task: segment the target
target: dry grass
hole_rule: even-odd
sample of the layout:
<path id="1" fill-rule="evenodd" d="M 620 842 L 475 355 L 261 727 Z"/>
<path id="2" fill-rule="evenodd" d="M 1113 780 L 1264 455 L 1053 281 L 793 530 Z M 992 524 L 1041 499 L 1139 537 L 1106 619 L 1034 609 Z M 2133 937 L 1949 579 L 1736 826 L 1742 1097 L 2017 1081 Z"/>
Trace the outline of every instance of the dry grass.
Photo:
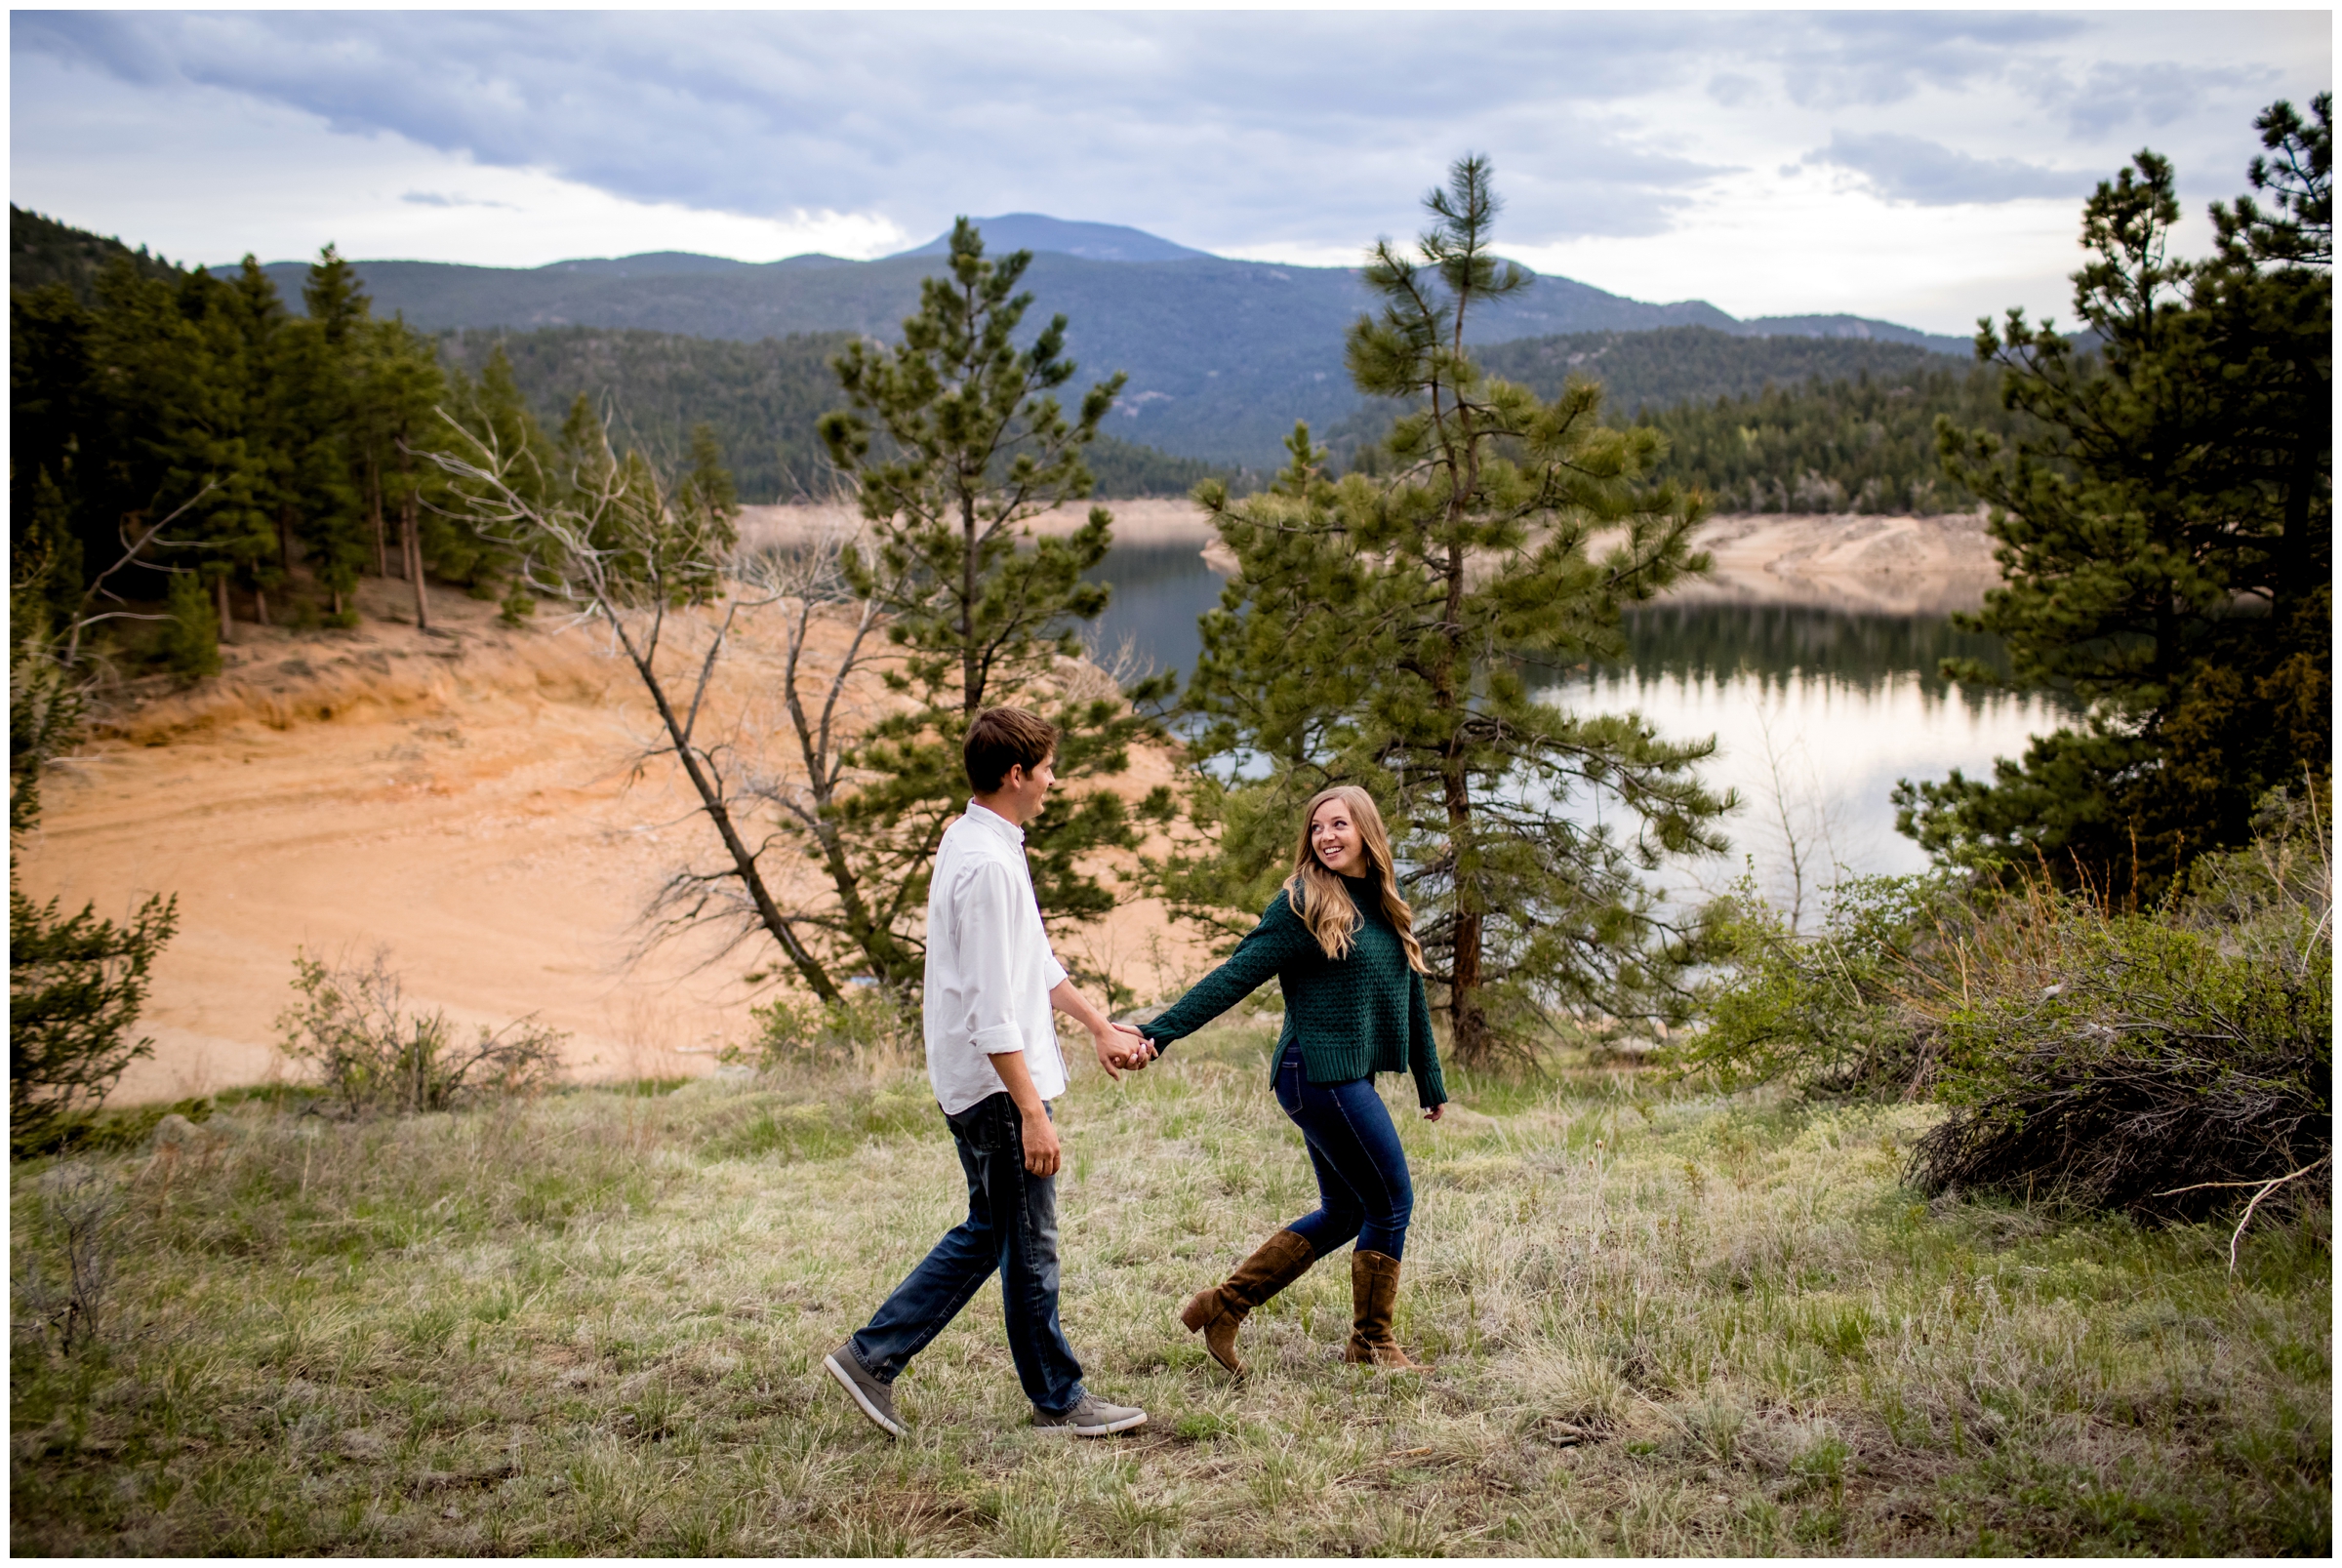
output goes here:
<path id="1" fill-rule="evenodd" d="M 1064 1105 L 1065 1320 L 1095 1390 L 1149 1407 L 1150 1427 L 1123 1440 L 1069 1445 L 1030 1429 L 988 1288 L 897 1387 L 914 1435 L 892 1444 L 862 1422 L 817 1367 L 959 1212 L 956 1167 L 921 1077 L 898 1065 L 650 1094 L 594 1088 L 490 1110 L 343 1128 L 250 1100 L 214 1117 L 215 1138 L 118 1162 L 117 1275 L 95 1347 L 68 1358 L 20 1330 L 12 1364 L 12 1547 L 37 1553 L 1236 1553 L 2324 1552 L 2330 1545 L 2330 1243 L 2323 1210 L 2249 1237 L 2238 1282 L 2225 1277 L 2225 1234 L 1918 1199 L 1896 1180 L 1925 1110 L 1676 1098 L 1632 1074 L 1580 1067 L 1539 1084 L 1463 1082 L 1446 1125 L 1401 1120 L 1420 1193 L 1399 1329 L 1440 1366 L 1417 1381 L 1343 1367 L 1348 1268 L 1322 1266 L 1246 1326 L 1254 1376 L 1232 1384 L 1172 1319 L 1183 1297 L 1310 1202 L 1305 1164 L 1265 1085 L 1263 1028 L 1210 1030 L 1121 1090 L 1085 1075 Z M 12 1189 L 17 1275 L 52 1263 L 37 1168 L 19 1166 Z"/>

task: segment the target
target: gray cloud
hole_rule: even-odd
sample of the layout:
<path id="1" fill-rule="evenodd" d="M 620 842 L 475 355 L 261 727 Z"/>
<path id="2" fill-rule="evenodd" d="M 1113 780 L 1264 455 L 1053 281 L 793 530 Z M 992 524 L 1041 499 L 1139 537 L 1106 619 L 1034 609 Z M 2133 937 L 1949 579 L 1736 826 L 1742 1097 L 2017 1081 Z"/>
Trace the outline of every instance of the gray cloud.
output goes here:
<path id="1" fill-rule="evenodd" d="M 1800 160 L 1807 165 L 1835 166 L 1856 174 L 1885 200 L 1927 206 L 2001 202 L 2032 197 L 2080 195 L 2091 188 L 2091 177 L 2007 159 L 1980 159 L 1923 139 L 1891 133 L 1853 135 L 1839 132 L 1829 144 Z"/>
<path id="2" fill-rule="evenodd" d="M 2141 64 L 2097 64 L 2078 82 L 2059 81 L 2043 96 L 2064 109 L 2068 122 L 2080 136 L 2100 136 L 2120 127 L 2139 125 L 2158 130 L 2196 110 L 2207 97 L 2245 88 L 2274 87 L 2277 72 L 2153 62 Z"/>
<path id="3" fill-rule="evenodd" d="M 869 14 L 866 13 L 18 13 L 14 45 L 148 86 L 209 86 L 312 113 L 343 133 L 388 132 L 490 165 L 538 167 L 631 198 L 772 217 L 795 209 L 876 211 L 920 233 L 959 211 L 1026 208 L 1150 223 L 1191 243 L 1358 242 L 1390 212 L 1393 175 L 1427 183 L 1468 146 L 1495 155 L 1524 242 L 1662 231 L 1695 188 L 1731 166 L 1647 149 L 1607 124 L 1604 103 L 1707 78 L 1710 56 L 1780 63 L 1803 98 L 1889 103 L 1928 83 L 1994 68 L 2010 40 L 2049 36 L 2073 24 L 2023 19 L 1874 19 L 1730 13 L 1695 20 L 1624 14 Z M 1148 187 L 1146 212 L 1127 206 L 1134 184 Z"/>
<path id="4" fill-rule="evenodd" d="M 536 168 L 624 197 L 768 218 L 819 210 L 877 214 L 923 239 L 959 212 L 1040 211 L 1138 225 L 1206 249 L 1356 245 L 1407 215 L 1405 201 L 1467 148 L 1492 153 L 1511 207 L 1503 237 L 1521 245 L 1669 231 L 1710 182 L 1747 161 L 1723 140 L 1656 141 L 1617 106 L 1672 92 L 1730 107 L 1782 101 L 1806 113 L 1906 108 L 1929 93 L 1976 94 L 1996 129 L 2027 102 L 2070 117 L 2079 135 L 2188 101 L 2181 66 L 2102 66 L 2095 75 L 2060 63 L 2108 29 L 2107 18 L 2002 13 L 1174 13 L 157 12 L 14 13 L 14 55 L 105 74 L 154 95 L 158 118 L 211 91 L 312 115 L 347 135 L 392 135 L 488 167 Z M 1998 200 L 2069 188 L 2054 172 L 1959 152 L 1901 132 L 1839 136 L 1820 154 L 1904 201 Z M 37 123 L 16 127 L 17 159 L 41 156 Z"/>

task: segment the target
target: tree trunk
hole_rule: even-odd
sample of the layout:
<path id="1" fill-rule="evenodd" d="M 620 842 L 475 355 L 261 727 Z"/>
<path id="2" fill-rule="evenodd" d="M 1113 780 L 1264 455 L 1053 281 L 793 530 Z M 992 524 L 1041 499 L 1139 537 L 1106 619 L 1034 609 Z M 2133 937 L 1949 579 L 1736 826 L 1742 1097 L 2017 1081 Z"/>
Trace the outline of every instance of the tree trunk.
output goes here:
<path id="1" fill-rule="evenodd" d="M 416 620 L 419 630 L 429 630 L 427 596 L 420 540 L 420 498 L 413 474 L 413 462 L 402 438 L 400 445 L 400 468 L 403 479 L 401 504 L 402 550 L 405 570 L 414 589 Z"/>
<path id="2" fill-rule="evenodd" d="M 368 463 L 368 485 L 371 502 L 372 520 L 378 558 L 378 576 L 387 579 L 389 575 L 385 521 L 381 487 L 379 467 L 371 459 Z"/>
<path id="3" fill-rule="evenodd" d="M 290 505 L 280 505 L 277 515 L 277 529 L 280 556 L 280 567 L 289 577 L 293 567 L 292 509 Z"/>
<path id="4" fill-rule="evenodd" d="M 402 532 L 404 536 L 405 568 L 414 592 L 416 620 L 419 629 L 429 630 L 429 616 L 423 559 L 421 553 L 416 501 L 411 495 L 402 504 Z"/>
<path id="5" fill-rule="evenodd" d="M 264 627 L 270 625 L 265 599 L 264 588 L 256 583 L 255 593 L 256 605 L 256 624 Z"/>
<path id="6" fill-rule="evenodd" d="M 960 596 L 960 628 L 963 668 L 963 714 L 971 721 L 980 709 L 983 693 L 978 664 L 973 623 L 978 557 L 976 513 L 973 492 L 963 491 L 961 498 L 963 535 L 962 581 Z"/>
<path id="7" fill-rule="evenodd" d="M 1479 905 L 1478 891 L 1467 874 L 1464 863 L 1471 824 L 1469 785 L 1457 761 L 1452 759 L 1442 779 L 1452 853 L 1456 859 L 1454 929 L 1449 1007 L 1452 1029 L 1451 1049 L 1458 1063 L 1471 1068 L 1485 1065 L 1494 1056 L 1495 1045 L 1479 993 L 1483 985 L 1482 960 L 1485 912 Z"/>
<path id="8" fill-rule="evenodd" d="M 219 639 L 222 644 L 233 641 L 232 631 L 233 623 L 227 580 L 224 574 L 215 579 L 219 628 Z"/>
<path id="9" fill-rule="evenodd" d="M 605 601 L 601 606 L 652 700 L 669 738 L 669 746 L 703 801 L 704 809 L 713 822 L 762 925 L 823 1002 L 840 1001 L 840 993 L 817 958 L 800 942 L 761 877 L 756 859 L 742 838 L 715 782 L 707 775 L 694 751 L 645 651 L 639 650 L 619 623 L 617 609 Z"/>

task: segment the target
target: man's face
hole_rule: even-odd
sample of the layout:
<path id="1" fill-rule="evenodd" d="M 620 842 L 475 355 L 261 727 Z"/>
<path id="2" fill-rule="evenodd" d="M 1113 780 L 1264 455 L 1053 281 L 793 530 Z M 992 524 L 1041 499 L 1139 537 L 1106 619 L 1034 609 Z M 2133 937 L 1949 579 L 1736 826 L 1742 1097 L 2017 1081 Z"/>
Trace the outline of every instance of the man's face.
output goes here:
<path id="1" fill-rule="evenodd" d="M 1008 814 L 1020 826 L 1029 824 L 1040 815 L 1046 794 L 1054 783 L 1054 752 L 1030 771 L 1019 765 L 1013 767 L 1003 784 L 1002 795 L 1017 809 Z"/>

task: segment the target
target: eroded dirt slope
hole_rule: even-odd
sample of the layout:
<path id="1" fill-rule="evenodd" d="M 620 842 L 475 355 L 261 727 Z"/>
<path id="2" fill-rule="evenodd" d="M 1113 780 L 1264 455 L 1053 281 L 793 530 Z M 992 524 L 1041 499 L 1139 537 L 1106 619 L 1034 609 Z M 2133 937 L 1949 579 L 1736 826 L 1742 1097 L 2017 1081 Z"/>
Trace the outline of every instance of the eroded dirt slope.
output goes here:
<path id="1" fill-rule="evenodd" d="M 592 627 L 501 629 L 490 607 L 443 596 L 435 609 L 447 636 L 372 619 L 403 608 L 397 584 L 369 584 L 363 630 L 302 635 L 245 627 L 220 682 L 127 709 L 48 784 L 46 823 L 20 859 L 22 886 L 119 915 L 149 890 L 179 895 L 181 931 L 160 959 L 142 1026 L 157 1048 L 123 1078 L 117 1105 L 208 1092 L 289 1071 L 273 1046 L 296 952 L 362 954 L 386 945 L 415 1001 L 492 1027 L 528 1012 L 571 1033 L 569 1061 L 580 1077 L 625 1077 L 707 1071 L 719 1045 L 750 1033 L 749 1006 L 772 991 L 744 982 L 777 956 L 761 936 L 725 954 L 705 939 L 643 948 L 643 908 L 677 866 L 712 864 L 713 837 L 678 771 L 659 760 L 637 767 L 654 717 L 626 664 L 608 656 Z M 763 744 L 773 723 L 774 650 L 752 634 L 716 693 L 712 720 L 747 748 Z M 1140 905 L 1099 930 L 1060 938 L 1151 987 L 1160 909 Z M 1169 758 L 1142 752 L 1129 784 L 1139 790 L 1172 776 Z"/>

